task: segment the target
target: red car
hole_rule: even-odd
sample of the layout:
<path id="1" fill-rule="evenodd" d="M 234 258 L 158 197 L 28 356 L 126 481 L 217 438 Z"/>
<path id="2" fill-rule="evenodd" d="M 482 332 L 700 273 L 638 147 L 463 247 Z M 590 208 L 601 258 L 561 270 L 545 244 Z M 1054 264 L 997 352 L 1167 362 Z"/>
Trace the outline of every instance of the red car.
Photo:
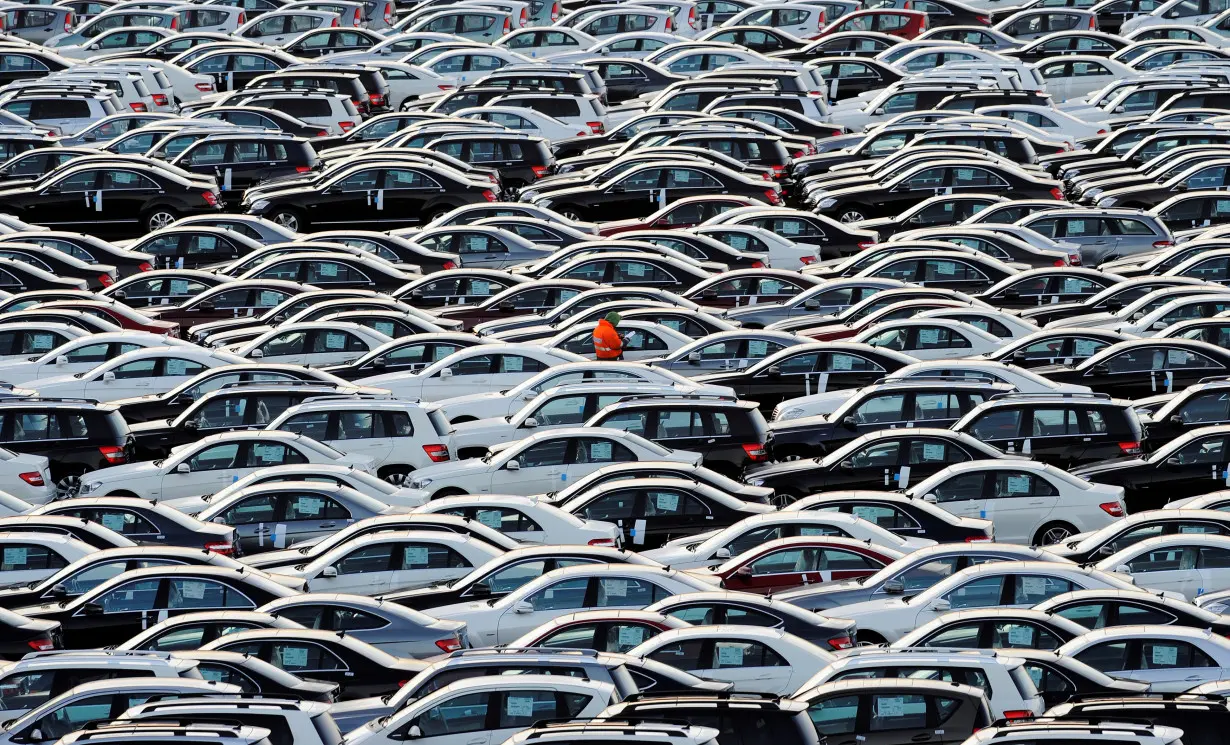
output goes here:
<path id="1" fill-rule="evenodd" d="M 690 196 L 676 201 L 646 217 L 608 222 L 600 224 L 599 235 L 608 236 L 629 231 L 657 228 L 679 229 L 693 227 L 730 210 L 748 206 L 763 206 L 761 203 L 746 197 L 731 195 Z"/>
<path id="2" fill-rule="evenodd" d="M 774 540 L 747 551 L 727 561 L 712 571 L 725 589 L 763 594 L 794 588 L 804 585 L 861 578 L 876 573 L 885 566 L 902 557 L 904 553 L 853 539 L 833 536 L 799 536 Z"/>
<path id="3" fill-rule="evenodd" d="M 130 307 L 115 301 L 99 300 L 94 301 L 82 300 L 49 302 L 38 307 L 42 309 L 58 309 L 79 311 L 111 322 L 125 329 L 132 329 L 179 338 L 181 324 L 152 318 Z"/>
<path id="4" fill-rule="evenodd" d="M 640 610 L 594 610 L 564 615 L 531 631 L 512 643 L 510 647 L 537 647 L 587 649 L 602 652 L 623 653 L 667 630 L 688 627 L 694 625 L 677 618 Z"/>
<path id="5" fill-rule="evenodd" d="M 918 11 L 899 9 L 878 9 L 857 11 L 843 16 L 823 29 L 817 39 L 833 34 L 850 31 L 883 33 L 909 40 L 916 38 L 927 30 L 927 13 Z"/>

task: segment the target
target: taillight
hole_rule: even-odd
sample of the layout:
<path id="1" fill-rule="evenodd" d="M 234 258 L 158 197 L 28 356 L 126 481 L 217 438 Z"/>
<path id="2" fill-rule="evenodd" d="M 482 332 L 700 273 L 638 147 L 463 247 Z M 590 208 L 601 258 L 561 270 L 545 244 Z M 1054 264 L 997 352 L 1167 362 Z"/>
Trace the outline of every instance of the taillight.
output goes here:
<path id="1" fill-rule="evenodd" d="M 170 29 L 173 30 L 178 30 L 178 17 L 173 17 L 171 20 Z"/>
<path id="2" fill-rule="evenodd" d="M 1108 502 L 1100 504 L 1099 507 L 1110 516 L 1117 518 L 1124 517 L 1125 513 L 1123 506 L 1120 502 L 1117 501 L 1113 502 Z"/>
<path id="3" fill-rule="evenodd" d="M 45 482 L 43 476 L 40 472 L 34 471 L 36 472 L 28 472 L 19 474 L 19 478 L 20 478 L 31 486 L 40 487 L 44 486 Z"/>
<path id="4" fill-rule="evenodd" d="M 153 103 L 158 106 L 166 106 L 170 103 L 168 98 L 165 94 L 157 93 L 153 93 L 152 96 Z"/>
<path id="5" fill-rule="evenodd" d="M 359 8 L 356 7 L 354 14 L 353 19 L 352 25 L 356 26 L 360 26 L 362 23 L 362 17 Z"/>
<path id="6" fill-rule="evenodd" d="M 842 636 L 829 639 L 828 643 L 834 650 L 841 650 L 853 648 L 853 642 L 850 636 Z"/>
<path id="7" fill-rule="evenodd" d="M 315 135 L 318 137 L 322 137 L 327 136 L 330 134 L 328 130 L 322 130 L 324 129 L 317 131 L 319 132 Z"/>
<path id="8" fill-rule="evenodd" d="M 781 164 L 775 164 L 771 166 L 774 176 L 780 178 L 784 171 L 785 166 Z"/>
<path id="9" fill-rule="evenodd" d="M 148 262 L 141 262 L 138 266 L 138 270 L 142 272 L 151 271 L 153 270 L 153 266 Z"/>
<path id="10" fill-rule="evenodd" d="M 1067 259 L 1063 258 L 1058 259 L 1054 259 L 1053 266 L 1059 267 L 1063 267 L 1068 265 Z"/>
<path id="11" fill-rule="evenodd" d="M 991 21 L 990 16 L 976 15 L 976 21 L 981 24 L 990 25 Z"/>
<path id="12" fill-rule="evenodd" d="M 777 191 L 773 189 L 767 189 L 764 193 L 769 203 L 773 205 L 781 204 L 781 200 Z"/>
<path id="13" fill-rule="evenodd" d="M 800 262 L 804 265 L 809 265 L 813 263 L 817 260 L 815 256 L 809 256 L 805 255 L 800 257 Z"/>
<path id="14" fill-rule="evenodd" d="M 338 123 L 343 133 L 349 132 L 356 124 L 352 121 L 340 121 Z"/>
<path id="15" fill-rule="evenodd" d="M 199 82 L 195 84 L 195 88 L 199 91 L 204 92 L 211 92 L 214 90 L 214 86 L 213 82 Z"/>
<path id="16" fill-rule="evenodd" d="M 1118 445 L 1122 453 L 1126 455 L 1139 455 L 1142 451 L 1140 442 L 1120 442 Z"/>
<path id="17" fill-rule="evenodd" d="M 339 27 L 339 22 L 338 18 L 334 18 L 331 23 L 331 27 L 335 27 L 333 28 Z"/>
<path id="18" fill-rule="evenodd" d="M 589 540 L 588 545 L 593 546 L 599 546 L 616 547 L 616 541 L 612 538 L 597 538 Z"/>
<path id="19" fill-rule="evenodd" d="M 211 192 L 203 192 L 201 195 L 204 200 L 209 206 L 213 207 L 218 205 L 218 200 L 216 195 Z"/>
<path id="20" fill-rule="evenodd" d="M 307 166 L 297 166 L 295 169 L 297 173 L 307 173 L 311 171 L 311 167 Z"/>
<path id="21" fill-rule="evenodd" d="M 245 13 L 241 12 L 238 16 L 237 21 L 238 25 L 243 25 L 246 21 L 246 17 Z"/>
<path id="22" fill-rule="evenodd" d="M 442 265 L 442 269 L 447 270 L 451 270 L 458 268 L 456 264 L 450 260 L 446 260 Z"/>
<path id="23" fill-rule="evenodd" d="M 71 31 L 74 21 L 73 13 L 69 12 L 65 16 L 64 28 L 63 29 L 66 33 Z"/>
<path id="24" fill-rule="evenodd" d="M 1062 201 L 1064 197 L 1062 191 L 1057 187 L 1050 189 L 1051 194 L 1054 199 Z"/>
<path id="25" fill-rule="evenodd" d="M 385 97 L 383 94 L 369 94 L 369 101 L 371 106 L 383 106 L 386 104 Z"/>
<path id="26" fill-rule="evenodd" d="M 970 536 L 965 539 L 965 543 L 982 542 L 988 542 L 994 539 L 990 536 Z"/>
<path id="27" fill-rule="evenodd" d="M 550 171 L 549 167 L 545 166 L 531 166 L 531 170 L 532 170 L 536 178 L 542 178 L 548 175 Z"/>
<path id="28" fill-rule="evenodd" d="M 1172 241 L 1168 240 L 1164 240 L 1160 241 L 1157 241 L 1152 244 L 1154 248 L 1163 249 L 1172 246 Z"/>
<path id="29" fill-rule="evenodd" d="M 448 84 L 438 84 L 438 88 L 443 91 L 453 90 L 455 86 Z"/>
<path id="30" fill-rule="evenodd" d="M 27 642 L 28 647 L 35 651 L 40 652 L 49 651 L 54 649 L 54 642 L 49 639 L 34 639 Z"/>
<path id="31" fill-rule="evenodd" d="M 762 462 L 766 460 L 768 455 L 768 450 L 766 445 L 762 443 L 745 443 L 742 446 L 748 458 L 753 462 Z"/>
<path id="32" fill-rule="evenodd" d="M 147 111 L 147 108 L 144 102 L 134 102 L 129 105 L 134 112 L 143 113 Z"/>
<path id="33" fill-rule="evenodd" d="M 108 274 L 101 274 L 98 278 L 100 283 L 105 287 L 107 287 L 114 283 L 114 279 Z"/>
<path id="34" fill-rule="evenodd" d="M 605 129 L 604 124 L 600 121 L 593 121 L 585 123 L 595 135 L 601 135 L 605 133 Z"/>
<path id="35" fill-rule="evenodd" d="M 551 16 L 551 21 L 554 22 L 558 20 L 560 15 L 561 10 L 561 6 L 559 2 L 555 2 L 552 7 Z"/>
<path id="36" fill-rule="evenodd" d="M 232 541 L 218 541 L 204 544 L 204 549 L 209 552 L 217 553 L 223 555 L 232 555 L 234 551 L 234 546 Z"/>
<path id="37" fill-rule="evenodd" d="M 445 462 L 450 460 L 450 455 L 447 446 L 443 444 L 427 444 L 422 446 L 424 451 L 432 461 L 436 463 Z"/>
<path id="38" fill-rule="evenodd" d="M 383 16 L 385 23 L 392 24 L 394 20 L 394 7 L 392 3 L 386 3 Z"/>
<path id="39" fill-rule="evenodd" d="M 109 465 L 119 465 L 127 462 L 127 457 L 123 447 L 115 446 L 100 446 L 99 451 Z"/>
<path id="40" fill-rule="evenodd" d="M 856 244 L 860 250 L 865 250 L 871 247 L 871 246 L 875 245 L 875 241 L 861 241 Z"/>
<path id="41" fill-rule="evenodd" d="M 510 32 L 511 28 L 511 19 L 505 16 L 503 24 L 503 33 L 506 34 Z"/>
<path id="42" fill-rule="evenodd" d="M 487 201 L 492 202 L 497 201 L 496 195 L 490 190 L 483 190 L 482 195 Z"/>
<path id="43" fill-rule="evenodd" d="M 751 265 L 751 268 L 765 268 L 764 263 L 759 260 L 754 260 Z"/>
<path id="44" fill-rule="evenodd" d="M 1004 719 L 1011 720 L 1032 719 L 1034 715 L 1030 710 L 1004 710 L 1003 715 Z"/>
<path id="45" fill-rule="evenodd" d="M 526 25 L 528 19 L 527 18 L 526 8 L 522 7 L 520 14 L 520 18 L 519 25 L 523 27 Z"/>
<path id="46" fill-rule="evenodd" d="M 1089 24 L 1088 26 L 1089 30 L 1097 30 L 1098 26 L 1096 16 L 1091 16 L 1089 20 Z"/>
<path id="47" fill-rule="evenodd" d="M 453 639 L 444 639 L 435 641 L 436 646 L 446 653 L 451 653 L 462 648 L 461 641 L 455 638 Z"/>

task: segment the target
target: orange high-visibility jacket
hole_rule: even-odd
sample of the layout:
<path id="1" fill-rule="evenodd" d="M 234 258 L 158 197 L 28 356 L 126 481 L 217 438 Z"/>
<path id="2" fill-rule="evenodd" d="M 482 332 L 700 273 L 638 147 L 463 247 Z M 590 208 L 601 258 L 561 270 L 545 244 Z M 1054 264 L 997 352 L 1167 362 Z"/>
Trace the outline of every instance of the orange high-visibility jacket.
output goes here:
<path id="1" fill-rule="evenodd" d="M 600 319 L 593 333 L 593 339 L 597 359 L 601 360 L 608 359 L 617 359 L 622 353 L 622 341 L 614 326 L 605 319 Z"/>

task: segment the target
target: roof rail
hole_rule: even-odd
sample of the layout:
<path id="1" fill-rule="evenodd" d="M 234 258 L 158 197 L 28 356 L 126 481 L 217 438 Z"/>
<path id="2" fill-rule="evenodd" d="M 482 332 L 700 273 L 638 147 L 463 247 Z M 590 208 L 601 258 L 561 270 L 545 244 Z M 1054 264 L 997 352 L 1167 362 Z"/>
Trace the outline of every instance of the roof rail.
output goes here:
<path id="1" fill-rule="evenodd" d="M 520 653 L 531 653 L 555 656 L 557 655 L 568 656 L 591 657 L 596 659 L 598 654 L 597 650 L 582 649 L 525 647 L 502 647 L 498 648 L 482 648 L 459 650 L 450 653 L 445 659 L 461 658 L 475 655 L 494 654 L 498 655 Z"/>
<path id="2" fill-rule="evenodd" d="M 872 385 L 894 384 L 912 382 L 943 382 L 947 383 L 958 382 L 966 382 L 978 384 L 999 384 L 1004 382 L 988 376 L 978 377 L 955 375 L 921 375 L 898 378 L 883 377 L 875 381 Z"/>
<path id="3" fill-rule="evenodd" d="M 643 394 L 631 394 L 620 398 L 617 403 L 629 402 L 641 400 L 676 400 L 685 401 L 740 402 L 737 397 L 717 394 L 691 393 L 647 393 Z"/>
<path id="4" fill-rule="evenodd" d="M 96 656 L 119 657 L 144 657 L 156 659 L 170 659 L 172 655 L 168 652 L 163 652 L 143 650 L 93 649 L 64 649 L 35 652 L 26 655 L 21 659 L 37 659 L 70 656 Z"/>
<path id="5" fill-rule="evenodd" d="M 1075 399 L 1113 400 L 1108 393 L 1099 393 L 1095 392 L 1083 393 L 1069 392 L 1065 393 L 1055 392 L 1051 393 L 1037 392 L 1024 393 L 1022 392 L 1015 392 L 1013 393 L 1005 393 L 993 395 L 989 400 L 998 400 L 1008 398 L 1052 398 Z"/>

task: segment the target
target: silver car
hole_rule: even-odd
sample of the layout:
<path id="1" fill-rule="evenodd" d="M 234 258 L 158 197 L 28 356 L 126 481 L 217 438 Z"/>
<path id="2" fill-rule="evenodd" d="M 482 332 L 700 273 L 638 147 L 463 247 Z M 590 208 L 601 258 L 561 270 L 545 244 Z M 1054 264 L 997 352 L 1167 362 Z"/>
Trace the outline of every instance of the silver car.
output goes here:
<path id="1" fill-rule="evenodd" d="M 752 305 L 731 309 L 722 313 L 721 317 L 741 324 L 745 328 L 762 328 L 777 322 L 803 316 L 819 316 L 836 314 L 884 290 L 905 288 L 905 284 L 896 280 L 871 277 L 852 277 L 834 279 L 807 289 L 782 302 Z"/>
<path id="2" fill-rule="evenodd" d="M 293 621 L 308 628 L 327 629 L 345 633 L 395 656 L 421 659 L 454 651 L 467 646 L 466 625 L 463 621 L 441 620 L 401 605 L 365 596 L 339 593 L 306 593 L 273 601 L 257 610 L 278 618 Z"/>
<path id="3" fill-rule="evenodd" d="M 794 334 L 767 330 L 735 330 L 711 334 L 681 348 L 658 360 L 650 360 L 646 363 L 655 367 L 663 367 L 686 377 L 718 372 L 724 372 L 741 370 L 784 348 L 809 341 Z"/>
<path id="4" fill-rule="evenodd" d="M 1095 268 L 1102 262 L 1156 251 L 1160 247 L 1173 245 L 1174 239 L 1169 229 L 1159 218 L 1142 210 L 1117 208 L 1072 208 L 1046 211 L 1032 214 L 1018 221 L 1016 225 L 1028 228 L 1056 241 L 1079 246 L 1082 266 Z"/>

